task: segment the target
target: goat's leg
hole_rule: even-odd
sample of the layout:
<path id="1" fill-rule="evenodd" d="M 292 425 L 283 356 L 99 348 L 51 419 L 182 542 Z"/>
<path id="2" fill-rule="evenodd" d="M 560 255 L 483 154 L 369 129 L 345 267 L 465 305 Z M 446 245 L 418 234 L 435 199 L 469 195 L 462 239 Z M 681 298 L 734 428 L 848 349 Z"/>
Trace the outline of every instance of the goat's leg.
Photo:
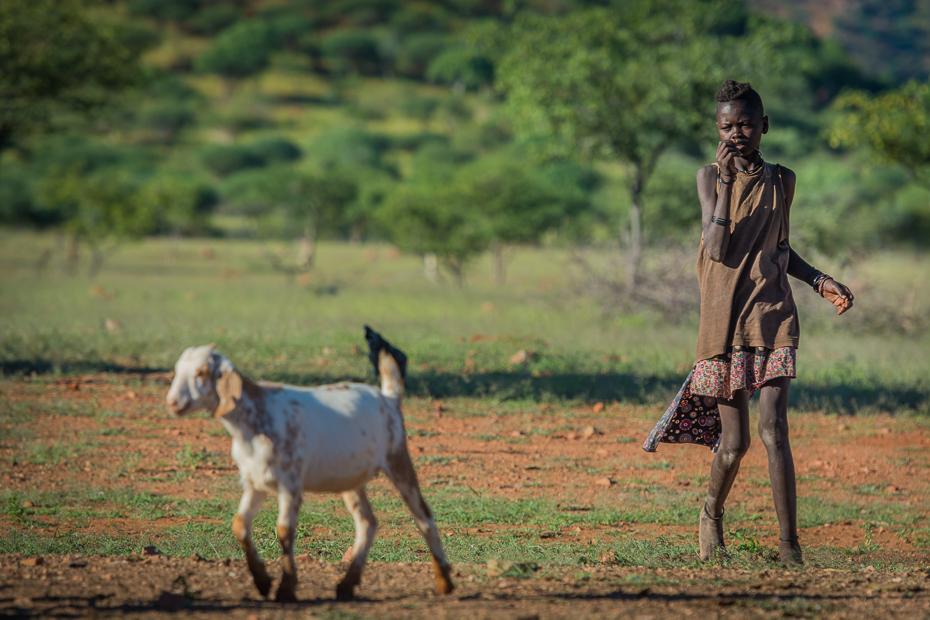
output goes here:
<path id="1" fill-rule="evenodd" d="M 398 490 L 411 512 L 419 530 L 428 544 L 433 560 L 437 592 L 441 594 L 450 594 L 454 588 L 451 578 L 451 567 L 446 558 L 432 514 L 422 495 L 416 473 L 405 445 L 397 453 L 389 456 L 388 461 L 389 469 L 384 471 Z"/>
<path id="2" fill-rule="evenodd" d="M 279 507 L 279 513 L 276 530 L 278 538 L 282 548 L 282 557 L 283 575 L 275 596 L 277 601 L 288 602 L 296 602 L 295 590 L 297 582 L 296 566 L 293 549 L 298 515 L 302 497 L 302 490 L 292 491 L 279 489 L 278 495 Z"/>
<path id="3" fill-rule="evenodd" d="M 342 581 L 337 585 L 336 594 L 338 600 L 351 600 L 354 596 L 354 589 L 360 582 L 362 571 L 377 530 L 377 520 L 373 512 L 364 487 L 358 489 L 344 492 L 342 497 L 355 522 L 356 530 L 355 544 L 351 550 L 352 556 L 352 561 Z M 350 555 L 348 550 L 346 556 Z"/>
<path id="4" fill-rule="evenodd" d="M 258 511 L 267 494 L 249 486 L 245 488 L 237 513 L 233 519 L 232 528 L 235 535 L 246 555 L 248 566 L 257 588 L 262 596 L 267 596 L 271 587 L 271 580 L 261 559 L 258 554 L 251 537 L 251 527 L 254 516 Z"/>

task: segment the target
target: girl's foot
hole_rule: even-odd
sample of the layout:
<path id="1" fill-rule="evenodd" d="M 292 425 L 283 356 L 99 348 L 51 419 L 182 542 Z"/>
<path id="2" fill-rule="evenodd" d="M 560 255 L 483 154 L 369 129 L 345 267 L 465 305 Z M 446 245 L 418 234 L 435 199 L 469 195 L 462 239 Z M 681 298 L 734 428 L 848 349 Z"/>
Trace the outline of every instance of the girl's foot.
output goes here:
<path id="1" fill-rule="evenodd" d="M 789 568 L 803 565 L 802 551 L 800 546 L 798 536 L 788 538 L 780 538 L 779 558 L 782 564 Z"/>
<path id="2" fill-rule="evenodd" d="M 700 557 L 701 561 L 706 562 L 718 556 L 725 556 L 726 552 L 723 537 L 723 528 L 722 523 L 723 513 L 717 517 L 712 517 L 707 511 L 706 503 L 700 514 L 699 525 L 699 537 Z"/>

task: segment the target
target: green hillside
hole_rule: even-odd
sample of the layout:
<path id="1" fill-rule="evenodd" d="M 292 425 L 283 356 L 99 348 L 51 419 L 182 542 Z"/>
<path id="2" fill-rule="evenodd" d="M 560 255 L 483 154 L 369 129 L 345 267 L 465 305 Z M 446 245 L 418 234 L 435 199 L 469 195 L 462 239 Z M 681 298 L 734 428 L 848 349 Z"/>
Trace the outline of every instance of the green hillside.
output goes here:
<path id="1" fill-rule="evenodd" d="M 832 149 L 827 130 L 842 114 L 832 104 L 845 88 L 877 93 L 911 77 L 926 78 L 925 3 L 847 2 L 831 19 L 829 32 L 802 23 L 828 19 L 805 3 L 762 1 L 519 2 L 359 0 L 246 1 L 242 0 L 133 0 L 126 2 L 33 2 L 10 0 L 0 12 L 0 22 L 10 44 L 2 54 L 15 70 L 7 72 L 0 137 L 0 223 L 62 230 L 71 241 L 70 256 L 86 247 L 101 261 L 117 242 L 150 234 L 237 236 L 295 240 L 294 253 L 269 257 L 278 269 L 295 274 L 311 269 L 319 239 L 386 240 L 413 254 L 437 256 L 439 273 L 459 279 L 473 256 L 490 249 L 499 260 L 510 244 L 623 244 L 628 237 L 630 204 L 641 205 L 646 246 L 693 240 L 699 226 L 693 188 L 694 170 L 713 156 L 713 94 L 723 76 L 752 81 L 764 96 L 773 127 L 763 143 L 765 157 L 798 170 L 800 186 L 793 216 L 796 246 L 832 254 L 902 245 L 924 247 L 930 239 L 927 186 L 914 182 L 914 168 L 871 157 L 866 151 Z M 662 118 L 698 128 L 664 137 L 639 198 L 629 190 L 638 170 L 620 148 L 584 146 L 602 143 L 595 134 L 568 145 L 562 134 L 547 133 L 519 89 L 569 78 L 566 66 L 537 35 L 565 23 L 590 24 L 615 19 L 617 33 L 629 33 L 627 52 L 615 51 L 620 37 L 596 49 L 608 54 L 605 75 L 670 104 Z M 671 49 L 664 68 L 649 76 L 649 53 Z M 610 105 L 606 114 L 622 120 L 634 113 L 634 104 Z M 670 30 L 654 19 L 671 11 L 681 18 Z M 57 30 L 52 47 L 37 45 L 37 34 Z M 597 44 L 593 32 L 577 31 L 579 46 Z M 869 62 L 862 55 L 904 67 L 907 71 Z M 675 50 L 695 50 L 689 65 Z M 686 88 L 695 103 L 677 104 Z M 892 46 L 901 54 L 872 53 Z M 648 73 L 634 77 L 637 61 Z M 550 63 L 531 70 L 532 59 Z"/>

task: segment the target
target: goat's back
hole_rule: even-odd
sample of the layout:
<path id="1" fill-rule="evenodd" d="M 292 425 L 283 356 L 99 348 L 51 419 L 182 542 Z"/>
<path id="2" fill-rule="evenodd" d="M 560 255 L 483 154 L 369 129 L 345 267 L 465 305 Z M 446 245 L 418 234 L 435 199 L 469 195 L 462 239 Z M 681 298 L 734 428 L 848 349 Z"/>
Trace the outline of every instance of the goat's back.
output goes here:
<path id="1" fill-rule="evenodd" d="M 392 399 L 385 397 L 377 387 L 364 384 L 346 382 L 309 388 L 269 384 L 261 386 L 267 390 L 265 401 L 266 410 L 272 415 L 275 432 L 281 442 L 280 453 L 302 470 L 305 490 L 324 492 L 339 492 L 362 484 L 384 466 L 386 457 L 403 448 L 406 438 L 401 414 Z"/>

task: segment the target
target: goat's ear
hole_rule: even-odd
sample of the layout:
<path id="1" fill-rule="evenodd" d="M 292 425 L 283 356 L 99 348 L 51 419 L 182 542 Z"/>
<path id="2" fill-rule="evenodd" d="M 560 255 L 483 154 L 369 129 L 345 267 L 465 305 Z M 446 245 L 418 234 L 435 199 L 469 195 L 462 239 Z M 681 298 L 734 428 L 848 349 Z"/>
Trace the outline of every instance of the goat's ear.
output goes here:
<path id="1" fill-rule="evenodd" d="M 243 387 L 241 374 L 234 370 L 224 370 L 216 382 L 216 390 L 220 400 L 219 404 L 214 413 L 214 417 L 223 417 L 235 409 L 242 397 L 242 389 Z"/>
<path id="2" fill-rule="evenodd" d="M 217 342 L 213 342 L 208 345 L 207 345 L 211 351 L 215 350 Z"/>

